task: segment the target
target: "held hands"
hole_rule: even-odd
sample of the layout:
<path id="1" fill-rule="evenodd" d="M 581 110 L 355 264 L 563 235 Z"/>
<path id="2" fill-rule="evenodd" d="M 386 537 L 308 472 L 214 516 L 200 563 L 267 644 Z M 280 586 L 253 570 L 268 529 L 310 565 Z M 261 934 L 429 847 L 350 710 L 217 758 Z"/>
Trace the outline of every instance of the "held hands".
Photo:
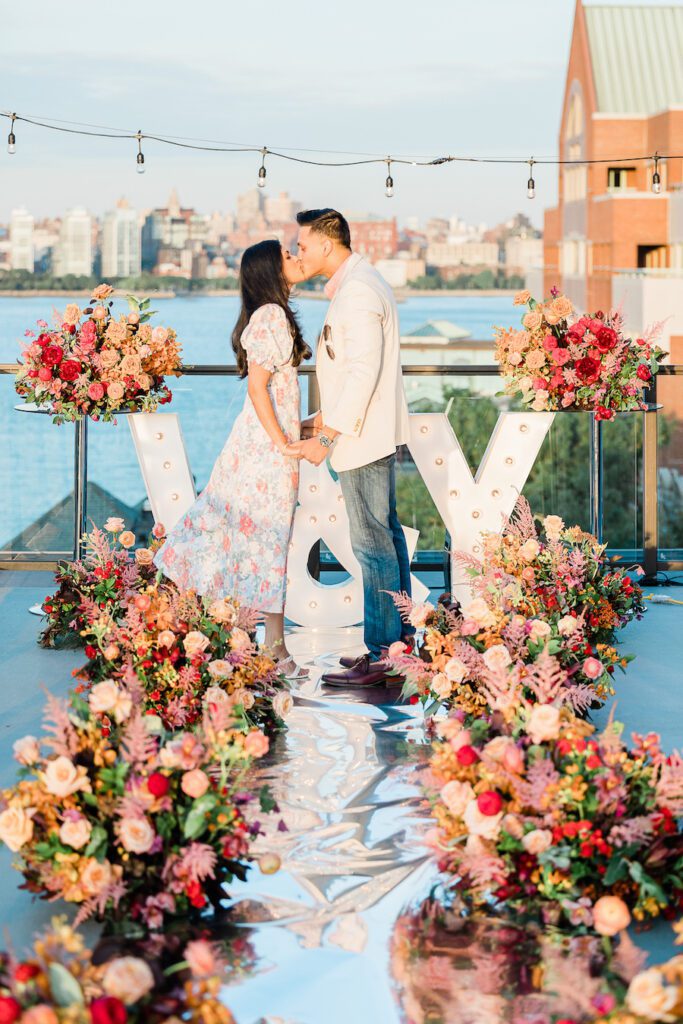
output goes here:
<path id="1" fill-rule="evenodd" d="M 317 436 L 315 436 L 289 445 L 288 448 L 296 457 L 305 459 L 316 466 L 322 464 L 328 456 L 329 450 L 319 443 Z"/>
<path id="2" fill-rule="evenodd" d="M 320 411 L 303 420 L 301 424 L 301 436 L 305 439 L 313 437 L 322 429 L 322 416 Z"/>

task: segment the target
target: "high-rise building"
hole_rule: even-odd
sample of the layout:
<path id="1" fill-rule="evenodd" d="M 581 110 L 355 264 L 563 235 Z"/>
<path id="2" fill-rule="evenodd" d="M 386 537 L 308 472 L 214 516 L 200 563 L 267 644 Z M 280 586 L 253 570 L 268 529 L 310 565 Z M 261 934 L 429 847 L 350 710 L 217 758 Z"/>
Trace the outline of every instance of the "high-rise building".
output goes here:
<path id="1" fill-rule="evenodd" d="M 238 227 L 259 227 L 264 225 L 265 221 L 264 212 L 265 202 L 265 198 L 262 191 L 258 188 L 254 188 L 237 197 L 237 211 L 236 216 Z"/>
<path id="2" fill-rule="evenodd" d="M 61 225 L 59 241 L 55 251 L 55 264 L 54 269 L 56 276 L 76 275 L 81 276 L 91 276 L 93 267 L 93 247 L 92 243 L 93 225 L 92 218 L 84 208 L 77 207 L 67 212 L 62 221 Z"/>
<path id="3" fill-rule="evenodd" d="M 102 277 L 107 280 L 112 278 L 138 276 L 141 271 L 141 232 L 137 212 L 129 207 L 128 202 L 123 199 L 118 202 L 115 210 L 106 213 L 103 220 L 101 249 L 102 261 Z"/>
<path id="4" fill-rule="evenodd" d="M 398 233 L 396 219 L 387 220 L 379 219 L 353 220 L 352 218 L 349 222 L 353 250 L 365 256 L 373 263 L 380 259 L 387 259 L 393 257 L 398 249 Z"/>
<path id="5" fill-rule="evenodd" d="M 12 210 L 9 229 L 10 251 L 10 269 L 15 270 L 26 270 L 32 273 L 34 271 L 35 255 L 34 232 L 34 218 L 25 208 Z"/>
<path id="6" fill-rule="evenodd" d="M 296 214 L 302 209 L 301 204 L 293 201 L 287 192 L 282 192 L 276 197 L 265 197 L 264 208 L 265 218 L 268 224 L 281 224 L 291 222 L 295 219 Z"/>
<path id="7" fill-rule="evenodd" d="M 209 232 L 209 218 L 199 214 L 192 208 L 181 208 L 176 189 L 169 196 L 167 207 L 153 210 L 146 216 L 142 229 L 141 243 L 142 257 L 142 269 L 153 270 L 157 263 L 160 247 L 182 249 L 188 241 L 205 243 Z"/>

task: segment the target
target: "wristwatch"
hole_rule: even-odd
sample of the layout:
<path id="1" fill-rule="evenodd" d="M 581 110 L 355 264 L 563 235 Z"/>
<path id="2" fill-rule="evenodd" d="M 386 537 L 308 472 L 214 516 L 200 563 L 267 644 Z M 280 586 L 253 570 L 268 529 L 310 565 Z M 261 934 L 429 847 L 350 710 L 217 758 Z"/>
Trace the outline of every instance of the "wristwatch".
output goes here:
<path id="1" fill-rule="evenodd" d="M 333 440 L 323 433 L 318 433 L 318 440 L 320 445 L 327 449 L 331 448 L 335 442 Z"/>

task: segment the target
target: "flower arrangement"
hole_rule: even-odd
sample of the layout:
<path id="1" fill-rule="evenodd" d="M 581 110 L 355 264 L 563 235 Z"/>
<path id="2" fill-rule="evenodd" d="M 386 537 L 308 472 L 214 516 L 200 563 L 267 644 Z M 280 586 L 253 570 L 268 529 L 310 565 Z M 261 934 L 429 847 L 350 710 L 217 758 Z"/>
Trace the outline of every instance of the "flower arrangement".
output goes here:
<path id="1" fill-rule="evenodd" d="M 28 736 L 14 744 L 15 757 L 21 765 L 18 783 L 1 793 L 0 840 L 15 853 L 28 890 L 50 900 L 59 897 L 78 906 L 76 924 L 92 916 L 107 921 L 137 922 L 150 929 L 160 929 L 168 916 L 189 914 L 220 903 L 223 882 L 245 877 L 252 839 L 261 831 L 251 812 L 253 798 L 249 783 L 254 759 L 266 754 L 270 742 L 261 731 L 249 727 L 238 709 L 208 698 L 202 720 L 192 731 L 165 734 L 158 719 L 141 716 L 136 689 L 120 687 L 111 681 L 94 686 L 88 703 L 75 695 L 70 705 L 48 695 L 43 740 Z M 103 729 L 94 709 L 106 705 L 117 725 L 110 735 Z M 265 787 L 259 792 L 262 812 L 275 807 Z"/>
<path id="2" fill-rule="evenodd" d="M 107 421 L 114 419 L 117 412 L 154 411 L 158 405 L 168 403 L 172 397 L 164 379 L 168 374 L 178 375 L 180 368 L 180 348 L 173 328 L 154 327 L 148 322 L 155 313 L 149 309 L 150 301 L 128 297 L 130 312 L 115 319 L 112 312 L 113 301 L 108 301 L 114 290 L 109 284 L 101 284 L 93 291 L 91 305 L 82 310 L 75 304 L 69 304 L 51 330 L 45 320 L 38 320 L 38 333 L 32 330 L 25 331 L 27 340 L 15 385 L 18 393 L 27 403 L 50 409 L 55 423 L 78 421 L 86 416 Z"/>
<path id="3" fill-rule="evenodd" d="M 219 999 L 226 966 L 222 947 L 201 936 L 181 942 L 174 936 L 138 945 L 129 943 L 114 955 L 105 956 L 101 944 L 92 954 L 85 946 L 82 935 L 67 924 L 65 918 L 54 918 L 49 928 L 36 939 L 29 958 L 21 960 L 10 953 L 0 953 L 0 1020 L 5 1024 L 162 1024 L 176 1024 L 180 1019 L 198 1024 L 234 1024 L 234 1017 Z"/>
<path id="4" fill-rule="evenodd" d="M 593 935 L 564 935 L 556 931 L 517 927 L 512 923 L 485 916 L 462 919 L 448 899 L 435 891 L 417 907 L 401 914 L 394 925 L 391 942 L 391 964 L 395 990 L 406 1021 L 417 1024 L 438 1020 L 460 1021 L 533 1022 L 537 1024 L 592 1024 L 596 1020 L 628 1021 L 612 1014 L 643 987 L 645 954 L 633 944 L 625 931 L 616 942 Z M 670 1005 L 670 993 L 662 1000 L 648 995 L 648 1008 Z M 646 1020 L 667 1019 L 650 1016 Z"/>
<path id="5" fill-rule="evenodd" d="M 621 737 L 621 727 L 611 722 L 602 733 L 554 703 L 531 703 L 509 698 L 510 680 L 499 672 L 499 686 L 492 681 L 490 700 L 494 714 L 466 722 L 462 711 L 436 724 L 443 741 L 434 745 L 430 781 L 436 830 L 430 837 L 439 854 L 439 868 L 449 876 L 453 889 L 469 907 L 503 907 L 507 913 L 610 936 L 625 928 L 631 918 L 673 917 L 683 909 L 683 837 L 676 821 L 683 811 L 683 758 L 677 753 L 665 758 L 656 734 L 633 735 L 634 746 L 629 750 Z"/>
<path id="6" fill-rule="evenodd" d="M 654 343 L 662 325 L 657 325 L 635 340 L 624 336 L 622 316 L 618 312 L 607 316 L 602 312 L 578 316 L 569 299 L 553 289 L 551 299 L 538 303 L 527 290 L 516 294 L 514 304 L 529 306 L 522 319 L 522 330 L 496 328 L 496 356 L 506 381 L 505 392 L 519 395 L 535 411 L 566 409 L 594 411 L 598 419 L 612 419 L 617 412 L 637 410 L 644 407 L 642 392 L 658 369 L 665 352 Z"/>
<path id="7" fill-rule="evenodd" d="M 486 533 L 482 536 L 483 559 L 462 555 L 462 562 L 472 582 L 473 599 L 464 609 L 448 604 L 414 606 L 398 597 L 398 605 L 411 623 L 424 631 L 417 655 L 407 651 L 398 643 L 389 650 L 389 658 L 396 671 L 405 676 L 404 697 L 418 696 L 429 710 L 456 702 L 470 712 L 487 707 L 481 692 L 487 671 L 507 665 L 511 671 L 532 666 L 542 654 L 552 656 L 564 672 L 567 698 L 577 713 L 598 705 L 614 692 L 612 677 L 617 668 L 624 670 L 633 656 L 620 654 L 615 647 L 616 632 L 633 619 L 642 617 L 645 607 L 641 591 L 625 570 L 607 565 L 603 546 L 578 527 L 567 528 L 559 516 L 545 516 L 540 534 L 526 499 L 521 498 L 501 534 Z M 533 697 L 533 687 L 526 687 L 526 697 Z"/>
<path id="8" fill-rule="evenodd" d="M 231 707 L 240 705 L 250 725 L 281 729 L 293 705 L 291 694 L 273 659 L 258 648 L 252 637 L 256 615 L 225 598 L 212 601 L 200 598 L 193 592 L 181 592 L 171 583 L 153 582 L 133 596 L 122 616 L 95 609 L 83 631 L 88 662 L 77 674 L 84 688 L 114 680 L 121 685 L 141 687 L 144 713 L 159 716 L 168 728 L 185 727 L 200 719 L 207 694 Z M 110 726 L 111 712 L 100 699 L 97 705 L 104 727 Z"/>
<path id="9" fill-rule="evenodd" d="M 82 560 L 61 563 L 55 575 L 58 587 L 55 593 L 46 597 L 42 605 L 48 621 L 37 641 L 44 647 L 53 647 L 65 642 L 72 646 L 84 646 L 83 633 L 91 619 L 99 617 L 104 610 L 115 622 L 123 615 L 133 598 L 155 579 L 157 571 L 153 564 L 154 549 L 164 535 L 163 525 L 157 524 L 152 531 L 155 539 L 151 547 L 132 550 L 136 540 L 135 536 L 119 517 L 111 517 L 104 523 L 104 531 L 95 527 L 85 538 L 86 551 Z"/>

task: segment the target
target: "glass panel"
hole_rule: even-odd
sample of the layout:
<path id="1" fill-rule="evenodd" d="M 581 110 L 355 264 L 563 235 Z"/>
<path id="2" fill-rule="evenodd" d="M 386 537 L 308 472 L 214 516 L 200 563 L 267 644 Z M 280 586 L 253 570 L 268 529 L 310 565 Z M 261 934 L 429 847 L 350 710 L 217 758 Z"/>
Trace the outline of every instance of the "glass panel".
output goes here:
<path id="1" fill-rule="evenodd" d="M 676 376 L 659 376 L 657 380 L 657 400 L 662 406 L 658 419 L 658 482 L 660 559 L 676 561 L 683 559 L 683 373 Z"/>
<path id="2" fill-rule="evenodd" d="M 73 459 L 74 427 L 67 424 L 55 426 L 50 416 L 34 412 L 17 412 L 14 407 L 22 402 L 15 392 L 13 375 L 1 374 L 0 379 L 0 435 L 5 441 L 0 447 L 0 478 L 3 484 L 3 500 L 0 506 L 0 551 L 49 553 L 63 556 L 73 553 Z"/>

